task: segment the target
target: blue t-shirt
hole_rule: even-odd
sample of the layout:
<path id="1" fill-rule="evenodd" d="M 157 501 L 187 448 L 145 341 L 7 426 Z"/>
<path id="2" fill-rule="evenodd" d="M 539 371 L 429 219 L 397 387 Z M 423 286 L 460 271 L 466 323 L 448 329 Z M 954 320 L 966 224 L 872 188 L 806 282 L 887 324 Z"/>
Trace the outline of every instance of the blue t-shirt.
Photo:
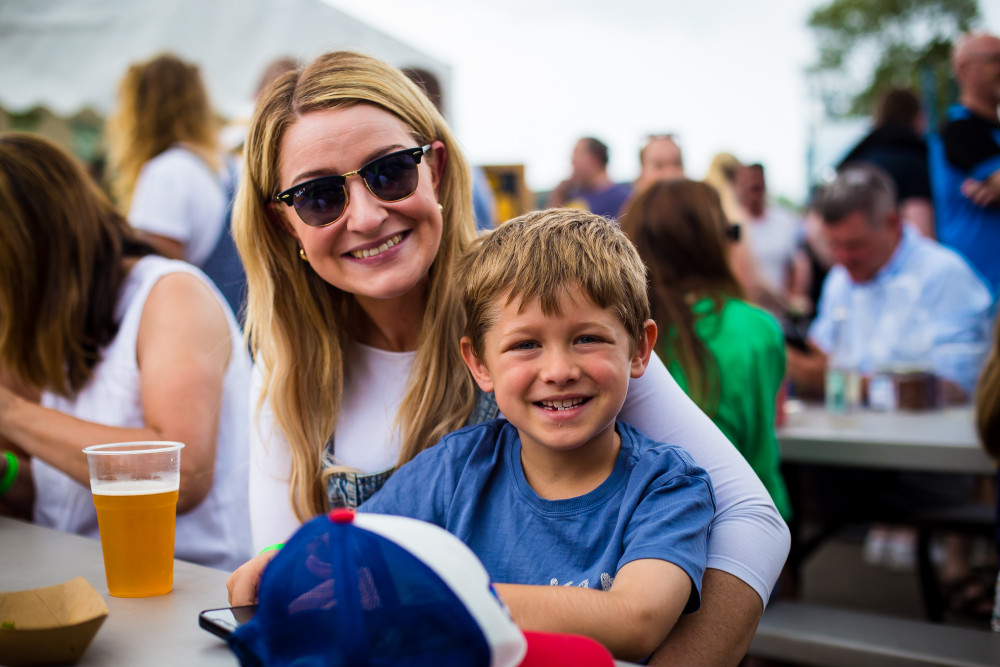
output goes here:
<path id="1" fill-rule="evenodd" d="M 503 418 L 454 431 L 399 469 L 358 511 L 408 516 L 440 525 L 471 547 L 496 583 L 574 586 L 608 590 L 618 569 L 632 560 L 651 558 L 668 561 L 682 568 L 692 580 L 692 592 L 685 611 L 695 611 L 699 607 L 702 576 L 706 566 L 709 525 L 715 510 L 715 498 L 707 472 L 695 464 L 687 452 L 680 447 L 652 442 L 627 423 L 617 422 L 622 445 L 612 473 L 600 486 L 583 496 L 552 501 L 539 497 L 526 481 L 521 464 L 521 443 L 516 428 Z"/>

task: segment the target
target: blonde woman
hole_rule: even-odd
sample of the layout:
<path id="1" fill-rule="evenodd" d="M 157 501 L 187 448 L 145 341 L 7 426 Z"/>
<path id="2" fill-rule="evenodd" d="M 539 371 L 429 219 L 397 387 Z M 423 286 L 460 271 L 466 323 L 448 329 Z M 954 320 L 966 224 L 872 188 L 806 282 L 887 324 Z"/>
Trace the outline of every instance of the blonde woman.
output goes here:
<path id="1" fill-rule="evenodd" d="M 463 321 L 456 295 L 454 262 L 474 238 L 470 170 L 448 126 L 423 92 L 396 69 L 364 55 L 339 51 L 321 56 L 301 70 L 278 79 L 259 99 L 245 145 L 246 167 L 234 215 L 234 229 L 250 285 L 247 326 L 257 362 L 252 392 L 262 400 L 251 428 L 251 519 L 256 550 L 283 541 L 304 521 L 334 505 L 356 505 L 375 492 L 392 471 L 457 427 L 490 419 L 498 413 L 492 396 L 478 391 L 463 365 L 459 347 Z M 629 387 L 622 418 L 657 439 L 684 445 L 710 473 L 720 493 L 712 529 L 702 611 L 683 619 L 654 658 L 654 664 L 711 659 L 736 663 L 743 654 L 788 551 L 788 532 L 763 487 L 738 453 L 670 378 L 662 364 L 657 362 Z M 271 549 L 238 569 L 228 583 L 232 604 L 251 603 Z M 707 649 L 699 639 L 709 633 L 718 638 Z"/>
<path id="2" fill-rule="evenodd" d="M 119 85 L 118 103 L 108 122 L 109 165 L 112 176 L 112 190 L 121 209 L 127 211 L 129 221 L 159 253 L 167 257 L 184 260 L 203 269 L 222 291 L 236 314 L 241 312 L 245 281 L 227 225 L 227 213 L 235 188 L 236 168 L 226 161 L 218 143 L 220 124 L 213 110 L 198 67 L 169 53 L 129 66 Z"/>
<path id="3" fill-rule="evenodd" d="M 249 555 L 249 523 L 247 515 L 247 409 L 245 391 L 251 369 L 236 322 L 221 297 L 201 272 L 185 263 L 160 257 L 141 241 L 73 157 L 37 135 L 0 134 L 0 353 L 0 480 L 0 512 L 32 517 L 37 524 L 97 538 L 98 528 L 83 448 L 92 444 L 141 440 L 174 440 L 183 442 L 176 537 L 176 557 L 211 566 L 230 569 Z"/>

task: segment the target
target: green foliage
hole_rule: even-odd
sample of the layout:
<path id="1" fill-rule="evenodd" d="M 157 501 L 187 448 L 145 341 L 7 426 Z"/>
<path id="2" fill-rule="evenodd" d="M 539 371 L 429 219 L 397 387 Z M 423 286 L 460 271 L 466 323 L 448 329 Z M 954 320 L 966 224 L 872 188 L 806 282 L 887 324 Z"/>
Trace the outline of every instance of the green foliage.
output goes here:
<path id="1" fill-rule="evenodd" d="M 818 59 L 809 71 L 811 82 L 823 101 L 828 114 L 834 116 L 870 115 L 882 92 L 891 86 L 908 87 L 921 92 L 924 99 L 933 101 L 937 108 L 927 110 L 932 117 L 939 117 L 944 108 L 954 100 L 955 88 L 951 78 L 949 58 L 953 40 L 975 26 L 980 18 L 978 0 L 832 0 L 813 11 L 807 23 L 817 37 Z"/>

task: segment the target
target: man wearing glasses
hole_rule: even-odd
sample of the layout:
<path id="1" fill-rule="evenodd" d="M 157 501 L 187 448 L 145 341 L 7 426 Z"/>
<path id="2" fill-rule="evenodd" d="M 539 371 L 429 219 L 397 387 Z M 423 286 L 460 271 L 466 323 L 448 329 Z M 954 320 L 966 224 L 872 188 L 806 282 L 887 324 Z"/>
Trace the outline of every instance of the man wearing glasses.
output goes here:
<path id="1" fill-rule="evenodd" d="M 986 33 L 969 33 L 955 43 L 952 58 L 953 70 L 960 89 L 959 103 L 948 110 L 948 118 L 942 126 L 940 136 L 931 139 L 932 172 L 939 241 L 960 251 L 982 276 L 996 298 L 1000 284 L 1000 258 L 996 251 L 1000 244 L 1000 80 L 1000 38 Z"/>

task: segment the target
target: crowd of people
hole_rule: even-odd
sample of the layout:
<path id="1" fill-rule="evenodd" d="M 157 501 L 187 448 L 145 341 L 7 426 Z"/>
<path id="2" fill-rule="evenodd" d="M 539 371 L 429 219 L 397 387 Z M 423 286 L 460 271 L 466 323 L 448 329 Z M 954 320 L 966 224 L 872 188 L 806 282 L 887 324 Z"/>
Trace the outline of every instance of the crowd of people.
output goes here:
<path id="1" fill-rule="evenodd" d="M 516 622 L 523 628 L 589 635 L 623 659 L 660 664 L 735 664 L 744 655 L 788 555 L 793 505 L 782 475 L 774 422 L 785 395 L 822 399 L 832 364 L 848 364 L 860 377 L 860 398 L 883 410 L 899 404 L 876 402 L 876 376 L 922 371 L 939 382 L 934 404 L 975 402 L 984 446 L 996 455 L 998 335 L 994 331 L 1000 262 L 1000 38 L 972 33 L 955 43 L 954 68 L 961 98 L 927 146 L 917 96 L 910 90 L 887 90 L 873 127 L 799 214 L 768 197 L 765 166 L 719 153 L 702 181 L 691 178 L 677 135 L 646 137 L 635 183 L 615 183 L 608 174 L 608 146 L 591 136 L 575 143 L 570 177 L 553 189 L 546 208 L 494 225 L 482 185 L 433 98 L 435 82 L 424 72 L 399 70 L 375 58 L 346 51 L 330 52 L 304 64 L 285 61 L 266 73 L 236 150 L 225 147 L 197 66 L 167 54 L 128 67 L 108 126 L 110 198 L 73 157 L 40 135 L 0 134 L 0 436 L 0 511 L 71 532 L 98 536 L 82 448 L 107 441 L 170 440 L 185 442 L 177 520 L 176 557 L 233 571 L 228 583 L 231 604 L 253 604 L 266 565 L 304 521 L 335 508 L 410 516 L 441 525 L 469 545 L 485 565 Z M 918 480 L 893 478 L 869 485 L 868 508 L 879 506 L 884 491 L 915 488 L 926 503 L 967 500 L 967 479 L 929 489 Z"/>

